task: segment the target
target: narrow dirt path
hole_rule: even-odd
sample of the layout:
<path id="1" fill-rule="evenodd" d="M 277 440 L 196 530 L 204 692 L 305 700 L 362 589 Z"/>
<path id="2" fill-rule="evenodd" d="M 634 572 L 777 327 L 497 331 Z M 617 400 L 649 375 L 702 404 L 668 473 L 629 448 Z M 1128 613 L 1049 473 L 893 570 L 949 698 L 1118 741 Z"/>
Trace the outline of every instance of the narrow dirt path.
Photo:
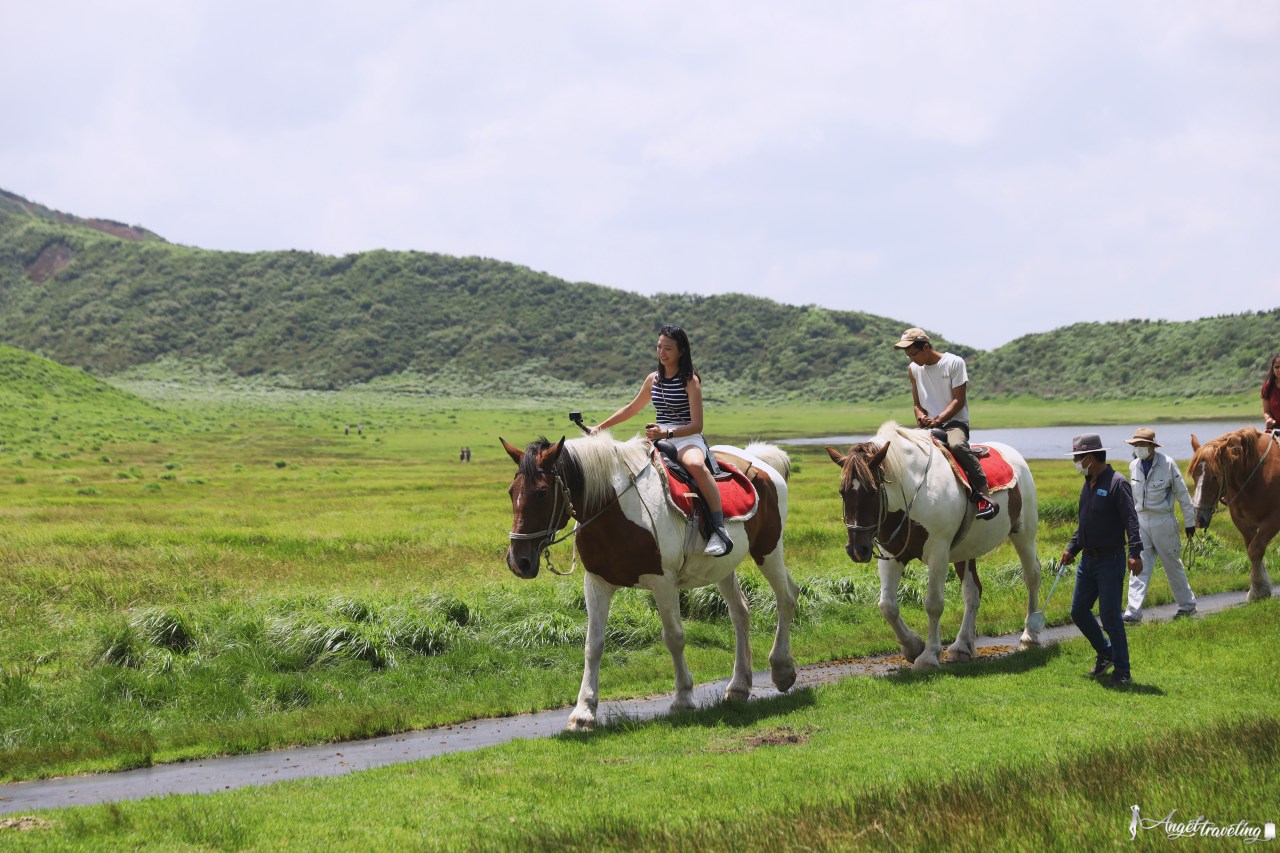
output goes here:
<path id="1" fill-rule="evenodd" d="M 550 737 L 562 731 L 571 708 L 567 707 L 511 717 L 486 719 L 378 738 L 163 765 L 123 772 L 0 785 L 0 814 L 129 800 L 171 794 L 203 794 L 294 779 L 335 775 L 487 747 L 519 739 Z M 800 666 L 794 689 L 811 688 L 853 676 L 883 675 L 897 670 L 905 661 L 898 654 Z M 666 714 L 672 697 L 668 694 L 655 697 L 601 702 L 601 718 L 605 721 L 618 714 L 632 719 L 651 719 Z M 1198 617 L 1245 603 L 1245 591 L 1206 595 L 1198 598 Z M 979 657 L 996 656 L 1015 652 L 1019 633 L 995 637 L 979 637 Z M 696 687 L 694 700 L 700 705 L 719 702 L 728 678 Z M 1041 635 L 1047 645 L 1080 635 L 1073 625 L 1046 628 Z M 770 685 L 768 672 L 756 672 L 752 692 L 752 699 L 781 695 Z M 1146 608 L 1146 621 L 1167 621 L 1174 615 L 1175 604 Z M 1280 595 L 1280 585 L 1272 593 Z"/>

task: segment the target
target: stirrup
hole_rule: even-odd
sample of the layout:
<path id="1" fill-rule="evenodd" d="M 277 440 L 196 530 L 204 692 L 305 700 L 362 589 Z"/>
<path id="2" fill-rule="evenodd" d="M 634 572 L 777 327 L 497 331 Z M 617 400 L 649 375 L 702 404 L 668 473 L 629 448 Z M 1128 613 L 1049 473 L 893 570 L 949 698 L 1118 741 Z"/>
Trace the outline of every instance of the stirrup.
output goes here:
<path id="1" fill-rule="evenodd" d="M 985 498 L 980 498 L 975 502 L 977 509 L 975 516 L 977 519 L 988 520 L 995 518 L 999 514 L 1000 508 L 995 502 Z"/>

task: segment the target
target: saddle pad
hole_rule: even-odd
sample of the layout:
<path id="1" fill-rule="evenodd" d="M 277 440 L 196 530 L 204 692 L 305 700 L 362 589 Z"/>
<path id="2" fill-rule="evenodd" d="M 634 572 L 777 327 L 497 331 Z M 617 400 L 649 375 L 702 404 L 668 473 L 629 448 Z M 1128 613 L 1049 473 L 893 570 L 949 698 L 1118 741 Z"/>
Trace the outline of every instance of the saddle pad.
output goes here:
<path id="1" fill-rule="evenodd" d="M 996 449 L 988 445 L 971 444 L 972 449 L 982 448 L 987 453 L 977 458 L 988 480 L 988 491 L 992 493 L 1013 488 L 1017 482 L 1015 473 L 1010 465 Z M 935 443 L 943 450 L 957 479 L 966 489 L 970 489 L 967 476 L 960 467 L 947 447 L 935 439 Z"/>
<path id="2" fill-rule="evenodd" d="M 718 466 L 729 476 L 716 481 L 721 498 L 725 520 L 739 520 L 751 517 L 755 512 L 757 501 L 757 494 L 751 482 L 733 465 L 724 461 L 718 460 Z M 687 517 L 692 510 L 694 497 L 692 488 L 675 477 L 664 464 L 662 469 L 667 479 L 667 492 L 673 505 Z"/>

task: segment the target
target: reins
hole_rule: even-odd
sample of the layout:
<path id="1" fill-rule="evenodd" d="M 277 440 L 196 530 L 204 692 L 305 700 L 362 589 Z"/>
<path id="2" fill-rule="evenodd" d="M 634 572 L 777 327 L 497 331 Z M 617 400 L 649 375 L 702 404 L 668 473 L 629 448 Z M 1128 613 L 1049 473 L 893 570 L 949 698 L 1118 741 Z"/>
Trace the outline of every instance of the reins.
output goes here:
<path id="1" fill-rule="evenodd" d="M 874 541 L 877 547 L 875 556 L 879 559 L 891 559 L 901 563 L 900 558 L 909 545 L 909 534 L 903 546 L 896 554 L 886 555 L 880 546 L 886 546 L 900 533 L 910 520 L 912 508 L 926 480 L 936 448 L 930 446 L 925 468 L 909 502 L 906 496 L 905 488 L 899 483 L 905 507 L 904 518 L 888 537 L 881 537 L 878 532 L 888 515 L 887 497 L 883 488 L 887 483 L 883 478 L 883 464 L 877 475 L 877 484 L 878 506 L 877 521 L 875 525 L 859 525 L 849 524 L 847 514 L 844 519 L 847 532 L 863 532 L 875 529 L 877 533 Z"/>
<path id="2" fill-rule="evenodd" d="M 1229 485 L 1224 465 L 1220 482 L 1217 498 L 1210 504 L 1209 509 L 1211 515 L 1216 513 L 1218 504 L 1229 507 L 1244 491 L 1253 478 L 1262 466 L 1273 445 L 1280 441 L 1274 433 L 1268 433 L 1269 438 L 1266 448 L 1257 461 L 1244 481 L 1236 491 L 1235 495 L 1230 498 L 1226 498 L 1226 493 Z"/>
<path id="3" fill-rule="evenodd" d="M 556 491 L 548 528 L 535 533 L 518 533 L 514 531 L 509 532 L 509 539 L 517 541 L 525 541 L 537 539 L 545 539 L 538 546 L 538 560 L 545 562 L 548 571 L 560 576 L 567 576 L 572 574 L 576 565 L 576 537 L 579 531 L 596 520 L 606 511 L 620 500 L 622 496 L 635 487 L 639 477 L 649 466 L 630 476 L 630 483 L 612 499 L 585 521 L 578 521 L 570 492 L 558 466 L 552 471 Z M 551 546 L 562 542 L 571 536 L 574 538 L 570 569 L 563 572 L 555 568 L 549 550 Z M 567 509 L 569 517 L 575 522 L 573 527 L 558 537 L 554 535 L 563 525 L 555 526 L 562 513 L 561 500 Z"/>

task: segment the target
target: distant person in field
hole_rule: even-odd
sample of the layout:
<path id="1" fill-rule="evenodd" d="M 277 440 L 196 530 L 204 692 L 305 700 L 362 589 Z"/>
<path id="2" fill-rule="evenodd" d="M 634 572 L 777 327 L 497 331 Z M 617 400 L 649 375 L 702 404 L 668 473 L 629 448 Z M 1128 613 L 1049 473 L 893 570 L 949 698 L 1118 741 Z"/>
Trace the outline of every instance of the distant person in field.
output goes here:
<path id="1" fill-rule="evenodd" d="M 703 398 L 700 378 L 693 366 L 687 333 L 678 325 L 667 324 L 660 326 L 657 344 L 658 369 L 646 376 L 638 393 L 631 402 L 588 431 L 591 435 L 634 417 L 652 400 L 658 422 L 646 424 L 645 435 L 652 441 L 666 439 L 676 446 L 678 459 L 694 477 L 706 503 L 714 531 L 703 552 L 709 555 L 721 556 L 732 550 L 732 542 L 724 529 L 722 505 L 719 492 L 705 461 L 710 453 L 703 434 Z"/>
<path id="2" fill-rule="evenodd" d="M 1196 612 L 1196 599 L 1189 585 L 1180 554 L 1179 524 L 1174 512 L 1175 502 L 1180 506 L 1186 538 L 1189 543 L 1195 534 L 1195 518 L 1191 498 L 1176 462 L 1169 456 L 1159 451 L 1155 432 L 1148 428 L 1139 428 L 1127 443 L 1134 447 L 1134 458 L 1130 464 L 1130 480 L 1142 543 L 1142 571 L 1130 577 L 1128 587 L 1128 604 L 1122 620 L 1133 625 L 1141 621 L 1143 605 L 1158 555 L 1162 564 L 1178 608 L 1174 618 L 1190 616 Z"/>
<path id="3" fill-rule="evenodd" d="M 465 456 L 465 461 L 470 463 L 472 453 L 470 448 L 466 447 L 464 452 Z"/>
<path id="4" fill-rule="evenodd" d="M 1123 687 L 1132 683 L 1126 632 L 1122 614 L 1127 539 L 1127 567 L 1133 575 L 1141 571 L 1143 547 L 1130 482 L 1106 462 L 1106 452 L 1097 433 L 1074 436 L 1072 454 L 1077 470 L 1085 479 L 1079 498 L 1078 525 L 1061 557 L 1062 564 L 1070 565 L 1078 554 L 1082 555 L 1077 572 L 1071 608 L 1072 620 L 1096 652 L 1096 662 L 1089 675 L 1098 678 L 1114 667 L 1109 685 Z M 1101 627 L 1091 611 L 1097 602 Z"/>
<path id="5" fill-rule="evenodd" d="M 904 351 L 911 360 L 908 369 L 913 395 L 915 419 L 919 427 L 927 429 L 939 428 L 945 432 L 947 445 L 956 461 L 966 474 L 971 488 L 971 499 L 976 505 L 976 517 L 984 520 L 996 517 L 1000 507 L 990 498 L 986 476 L 969 446 L 970 420 L 967 398 L 967 368 L 963 359 L 955 354 L 938 352 L 932 347 L 930 338 L 921 328 L 906 329 L 894 347 Z"/>
<path id="6" fill-rule="evenodd" d="M 461 463 L 466 461 L 466 447 L 460 447 L 459 460 Z"/>
<path id="7" fill-rule="evenodd" d="M 1280 428 L 1280 354 L 1277 354 L 1271 359 L 1266 378 L 1261 389 L 1263 416 L 1266 430 L 1272 430 Z"/>

